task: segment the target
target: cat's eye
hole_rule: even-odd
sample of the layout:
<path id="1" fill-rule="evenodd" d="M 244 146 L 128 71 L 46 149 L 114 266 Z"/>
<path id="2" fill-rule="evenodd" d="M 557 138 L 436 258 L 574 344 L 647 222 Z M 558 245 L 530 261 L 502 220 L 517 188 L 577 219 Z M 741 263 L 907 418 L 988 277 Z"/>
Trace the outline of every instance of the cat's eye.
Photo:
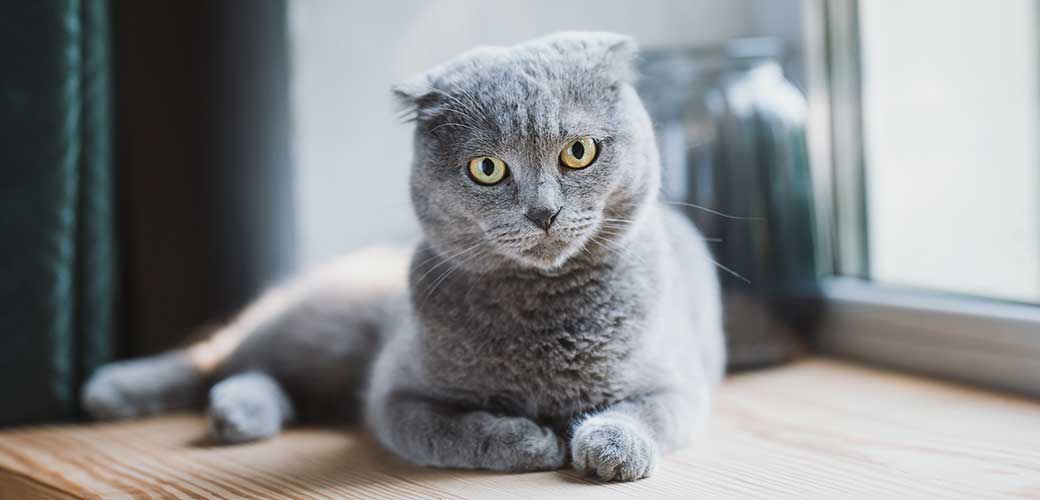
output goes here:
<path id="1" fill-rule="evenodd" d="M 505 177 L 508 172 L 508 168 L 503 160 L 494 157 L 486 156 L 472 158 L 468 164 L 468 171 L 470 176 L 475 182 L 485 185 L 493 185 L 498 183 Z"/>
<path id="2" fill-rule="evenodd" d="M 560 161 L 562 165 L 572 169 L 580 169 L 590 166 L 595 160 L 598 154 L 596 141 L 590 137 L 582 137 L 567 144 L 560 154 Z"/>

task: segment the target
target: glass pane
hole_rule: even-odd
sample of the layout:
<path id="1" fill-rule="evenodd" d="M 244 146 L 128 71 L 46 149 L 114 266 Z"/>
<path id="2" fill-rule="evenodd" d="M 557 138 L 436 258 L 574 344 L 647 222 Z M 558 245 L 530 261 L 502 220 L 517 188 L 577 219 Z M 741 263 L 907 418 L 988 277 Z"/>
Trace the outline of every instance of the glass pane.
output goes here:
<path id="1" fill-rule="evenodd" d="M 1040 104 L 1037 1 L 1031 0 L 915 0 L 911 2 L 863 0 L 859 3 L 862 62 L 862 91 L 870 263 L 872 278 L 881 282 L 1026 301 L 1040 301 Z"/>

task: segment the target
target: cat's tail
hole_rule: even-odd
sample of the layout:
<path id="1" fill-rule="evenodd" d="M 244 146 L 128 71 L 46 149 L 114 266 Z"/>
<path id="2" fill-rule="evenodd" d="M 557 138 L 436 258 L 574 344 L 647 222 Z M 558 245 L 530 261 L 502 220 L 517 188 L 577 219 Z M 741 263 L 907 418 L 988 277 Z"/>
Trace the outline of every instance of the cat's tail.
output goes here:
<path id="1" fill-rule="evenodd" d="M 209 401 L 212 410 L 216 393 L 222 380 L 246 374 L 260 374 L 264 377 L 244 377 L 239 386 L 258 394 L 268 394 L 273 401 L 281 406 L 286 398 L 301 402 L 347 399 L 364 384 L 370 364 L 389 331 L 389 325 L 406 300 L 408 262 L 412 252 L 405 247 L 382 246 L 356 252 L 265 293 L 230 322 L 212 330 L 208 336 L 181 349 L 146 358 L 112 363 L 99 369 L 82 388 L 81 399 L 85 411 L 96 419 L 126 418 L 201 407 Z M 286 409 L 280 417 L 287 418 L 293 411 Z"/>

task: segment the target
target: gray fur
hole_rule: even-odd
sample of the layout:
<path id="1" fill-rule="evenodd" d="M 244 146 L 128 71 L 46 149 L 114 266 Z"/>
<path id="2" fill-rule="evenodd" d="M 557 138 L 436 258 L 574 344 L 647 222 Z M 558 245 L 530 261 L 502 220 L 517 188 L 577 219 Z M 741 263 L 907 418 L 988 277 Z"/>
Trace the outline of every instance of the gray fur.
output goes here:
<path id="1" fill-rule="evenodd" d="M 278 394 L 277 385 L 284 387 L 295 405 L 312 400 L 350 401 L 350 394 L 362 387 L 366 423 L 380 442 L 398 455 L 423 465 L 509 471 L 555 469 L 570 463 L 582 473 L 604 480 L 633 480 L 652 474 L 660 453 L 682 446 L 704 420 L 725 364 L 717 281 L 709 254 L 699 233 L 683 218 L 657 203 L 660 167 L 650 121 L 631 85 L 634 43 L 626 37 L 603 33 L 571 33 L 552 36 L 512 47 L 475 49 L 395 88 L 398 99 L 415 113 L 415 150 L 411 182 L 413 206 L 425 233 L 408 266 L 408 284 L 365 293 L 357 272 L 373 255 L 354 257 L 273 293 L 282 299 L 261 299 L 225 330 L 244 329 L 251 333 L 218 367 L 218 376 L 257 370 L 270 374 L 261 393 Z M 601 144 L 597 160 L 584 170 L 570 170 L 558 165 L 559 152 L 569 141 L 591 135 Z M 478 185 L 465 174 L 467 159 L 487 154 L 507 162 L 510 176 L 494 186 Z M 557 220 L 547 231 L 524 216 L 529 210 L 558 210 Z M 111 410 L 88 389 L 87 405 L 96 415 L 136 412 Z M 103 385 L 127 384 L 114 368 Z M 264 437 L 279 427 L 267 425 L 245 437 Z M 147 406 L 147 399 L 118 401 L 117 405 Z"/>
<path id="2" fill-rule="evenodd" d="M 234 375 L 214 385 L 210 391 L 208 413 L 209 412 L 211 433 L 217 440 L 228 443 L 246 442 L 273 436 L 281 430 L 283 424 L 292 420 L 293 412 L 290 400 L 276 380 L 263 373 L 253 371 Z"/>
<path id="3" fill-rule="evenodd" d="M 81 399 L 87 412 L 98 419 L 121 419 L 138 417 L 191 408 L 200 404 L 205 394 L 205 382 L 197 373 L 184 353 L 175 351 L 143 359 L 116 362 L 102 367 L 89 379 L 82 389 Z"/>

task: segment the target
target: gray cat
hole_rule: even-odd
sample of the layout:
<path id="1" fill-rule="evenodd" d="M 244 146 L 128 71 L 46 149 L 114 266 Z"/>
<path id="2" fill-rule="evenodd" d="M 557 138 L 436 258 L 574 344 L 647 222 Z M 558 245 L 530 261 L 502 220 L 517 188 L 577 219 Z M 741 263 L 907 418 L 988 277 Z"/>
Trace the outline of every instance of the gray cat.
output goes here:
<path id="1" fill-rule="evenodd" d="M 511 47 L 477 48 L 395 88 L 395 96 L 414 113 L 415 127 L 411 196 L 425 236 L 412 253 L 386 247 L 356 254 L 267 294 L 207 340 L 173 353 L 105 366 L 84 386 L 84 406 L 97 418 L 128 417 L 202 405 L 207 396 L 214 437 L 228 443 L 271 437 L 292 419 L 345 418 L 359 412 L 382 445 L 412 462 L 433 466 L 518 471 L 556 469 L 567 465 L 602 480 L 633 480 L 651 475 L 660 454 L 683 445 L 705 419 L 725 364 L 717 277 L 703 238 L 687 220 L 658 202 L 660 167 L 651 122 L 632 86 L 635 45 L 630 38 L 606 33 L 562 33 Z"/>

